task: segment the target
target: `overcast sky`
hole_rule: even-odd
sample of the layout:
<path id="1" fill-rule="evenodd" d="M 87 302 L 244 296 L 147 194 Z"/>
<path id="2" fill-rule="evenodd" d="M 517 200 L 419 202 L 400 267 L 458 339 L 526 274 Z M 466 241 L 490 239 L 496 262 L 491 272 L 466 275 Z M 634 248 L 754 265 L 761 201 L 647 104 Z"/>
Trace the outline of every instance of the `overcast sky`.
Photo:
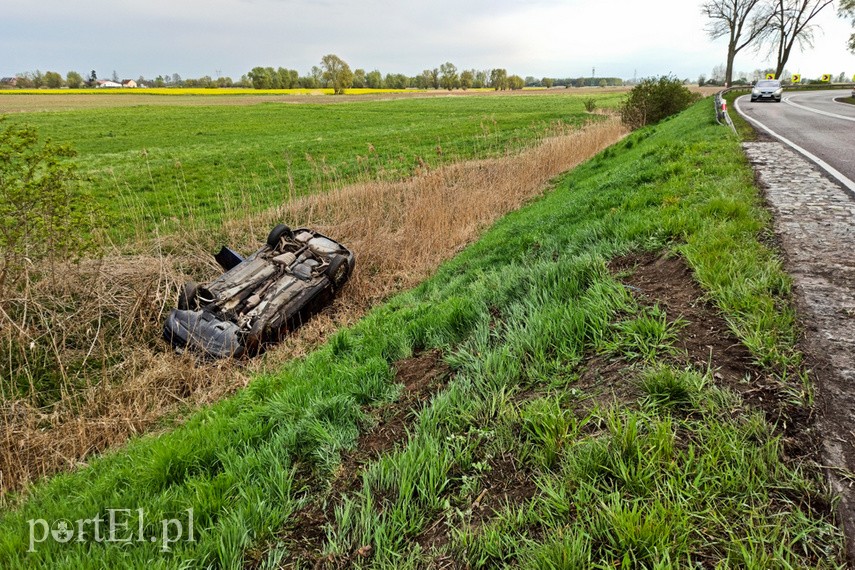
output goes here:
<path id="1" fill-rule="evenodd" d="M 0 21 L 0 77 L 33 70 L 66 72 L 73 69 L 87 75 L 93 68 L 101 78 L 109 78 L 115 70 L 122 79 L 179 73 L 182 77 L 229 76 L 236 79 L 257 65 L 297 69 L 303 75 L 327 53 L 337 54 L 352 67 L 413 75 L 451 60 L 460 70 L 505 67 L 510 74 L 558 77 L 589 75 L 594 67 L 597 75 L 627 78 L 669 74 L 694 79 L 724 62 L 725 45 L 707 40 L 698 0 L 368 0 L 354 1 L 331 0 L 3 0 Z M 829 8 L 818 22 L 825 31 L 817 34 L 815 49 L 792 55 L 787 69 L 811 78 L 824 73 L 855 75 L 855 56 L 845 51 L 850 25 Z M 735 70 L 747 72 L 773 64 L 762 54 L 744 53 L 737 57 Z"/>

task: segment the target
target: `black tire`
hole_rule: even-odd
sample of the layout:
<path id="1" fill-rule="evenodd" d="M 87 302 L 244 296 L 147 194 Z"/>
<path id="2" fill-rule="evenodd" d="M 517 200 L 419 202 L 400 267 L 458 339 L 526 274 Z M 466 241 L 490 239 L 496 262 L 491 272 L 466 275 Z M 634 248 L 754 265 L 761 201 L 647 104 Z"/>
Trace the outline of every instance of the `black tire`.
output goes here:
<path id="1" fill-rule="evenodd" d="M 279 245 L 282 237 L 286 237 L 293 238 L 293 233 L 287 224 L 279 224 L 269 233 L 267 240 L 267 245 L 272 249 L 276 249 Z"/>
<path id="2" fill-rule="evenodd" d="M 348 280 L 350 273 L 350 269 L 346 256 L 334 255 L 330 257 L 330 262 L 325 272 L 325 274 L 331 281 L 335 289 L 341 288 Z"/>
<path id="3" fill-rule="evenodd" d="M 199 308 L 198 291 L 198 284 L 192 281 L 184 284 L 181 288 L 179 292 L 177 307 L 180 310 L 196 310 Z"/>

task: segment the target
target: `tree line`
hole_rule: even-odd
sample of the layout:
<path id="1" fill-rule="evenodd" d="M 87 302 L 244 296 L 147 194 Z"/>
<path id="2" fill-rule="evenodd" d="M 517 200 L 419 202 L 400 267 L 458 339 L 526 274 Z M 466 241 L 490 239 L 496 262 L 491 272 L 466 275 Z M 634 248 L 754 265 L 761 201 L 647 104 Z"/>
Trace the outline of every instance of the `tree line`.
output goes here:
<path id="1" fill-rule="evenodd" d="M 337 94 L 351 88 L 366 89 L 429 89 L 462 90 L 471 89 L 518 90 L 524 87 L 603 87 L 624 85 L 624 80 L 616 77 L 537 78 L 530 76 L 523 78 L 502 68 L 482 70 L 474 69 L 459 70 L 452 62 L 446 62 L 437 67 L 423 70 L 420 74 L 414 76 L 398 73 L 382 73 L 376 69 L 369 71 L 359 68 L 352 71 L 349 65 L 335 54 L 327 54 L 321 60 L 320 65 L 313 66 L 307 74 L 300 74 L 297 70 L 280 67 L 255 67 L 236 81 L 229 77 L 219 77 L 215 79 L 209 76 L 183 79 L 178 73 L 159 75 L 154 78 L 139 77 L 135 81 L 140 86 L 157 87 L 221 88 L 238 87 L 261 89 L 307 89 L 332 88 Z M 69 71 L 64 78 L 59 73 L 51 71 L 44 73 L 38 71 L 19 74 L 16 78 L 18 88 L 67 88 L 74 89 L 97 86 L 98 78 L 94 69 L 85 77 L 76 71 Z M 112 81 L 119 83 L 120 79 L 117 73 L 113 70 Z"/>
<path id="2" fill-rule="evenodd" d="M 377 69 L 370 71 L 360 68 L 352 70 L 347 63 L 335 54 L 328 54 L 323 57 L 319 66 L 313 66 L 308 74 L 301 76 L 296 70 L 283 68 L 263 67 L 255 67 L 246 75 L 255 89 L 331 88 L 338 94 L 349 88 L 388 89 L 404 89 L 408 88 L 429 89 L 448 89 L 492 88 L 497 90 L 522 89 L 526 84 L 522 77 L 510 74 L 503 68 L 487 70 L 470 69 L 461 71 L 451 62 L 444 63 L 438 67 L 424 70 L 419 74 L 414 76 L 398 73 L 383 74 Z"/>
<path id="3" fill-rule="evenodd" d="M 737 54 L 747 48 L 764 51 L 775 61 L 774 72 L 776 77 L 781 77 L 793 50 L 812 47 L 814 36 L 818 28 L 815 22 L 818 15 L 833 4 L 833 0 L 707 0 L 702 5 L 702 12 L 710 21 L 705 30 L 712 39 L 727 38 L 727 50 L 724 76 L 726 85 L 732 85 L 734 64 Z M 840 0 L 839 15 L 850 19 L 855 27 L 855 0 Z M 855 33 L 850 38 L 848 47 L 855 53 Z"/>

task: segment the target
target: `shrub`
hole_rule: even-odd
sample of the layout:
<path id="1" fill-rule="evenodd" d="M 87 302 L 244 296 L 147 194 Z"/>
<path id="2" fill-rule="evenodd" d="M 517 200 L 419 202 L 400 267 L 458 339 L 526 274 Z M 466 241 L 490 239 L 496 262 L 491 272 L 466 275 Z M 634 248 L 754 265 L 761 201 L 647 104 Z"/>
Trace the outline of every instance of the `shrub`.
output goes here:
<path id="1" fill-rule="evenodd" d="M 0 253 L 0 294 L 19 285 L 40 260 L 46 260 L 51 269 L 54 262 L 78 258 L 94 246 L 93 236 L 95 212 L 94 202 L 81 192 L 76 183 L 79 179 L 75 165 L 66 160 L 76 154 L 69 146 L 53 144 L 49 139 L 41 144 L 35 127 L 10 124 L 4 126 L 5 119 L 0 118 Z"/>
<path id="2" fill-rule="evenodd" d="M 584 101 L 584 105 L 587 112 L 592 113 L 596 108 L 596 99 L 594 98 L 589 98 Z"/>
<path id="3" fill-rule="evenodd" d="M 76 165 L 68 160 L 76 154 L 70 147 L 40 140 L 35 127 L 10 124 L 0 117 L 0 360 L 3 364 L 0 374 L 0 400 L 11 400 L 28 390 L 35 399 L 60 395 L 63 382 L 79 368 L 93 348 L 92 331 L 101 329 L 103 310 L 90 321 L 81 315 L 80 298 L 92 296 L 94 287 L 69 287 L 69 262 L 95 250 L 97 233 L 94 201 L 79 188 Z M 63 357 L 68 350 L 82 357 L 73 361 Z M 80 349 L 85 344 L 90 351 Z"/>
<path id="4" fill-rule="evenodd" d="M 686 109 L 701 96 L 692 92 L 685 87 L 680 80 L 674 77 L 663 76 L 657 79 L 653 78 L 645 79 L 631 90 L 628 98 L 621 108 L 621 117 L 624 124 L 633 129 L 656 123 L 667 117 L 678 113 Z"/>

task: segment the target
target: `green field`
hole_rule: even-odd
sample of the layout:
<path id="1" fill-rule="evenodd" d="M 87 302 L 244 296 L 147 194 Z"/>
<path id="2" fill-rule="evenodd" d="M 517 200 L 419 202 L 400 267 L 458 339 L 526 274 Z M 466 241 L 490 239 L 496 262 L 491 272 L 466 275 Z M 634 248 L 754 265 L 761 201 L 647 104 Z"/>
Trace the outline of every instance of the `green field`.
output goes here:
<path id="1" fill-rule="evenodd" d="M 558 94 L 552 95 L 438 97 L 320 104 L 265 103 L 224 106 L 142 106 L 126 108 L 97 107 L 68 111 L 11 114 L 11 121 L 31 123 L 54 141 L 70 143 L 79 153 L 79 162 L 93 192 L 107 210 L 113 238 L 122 241 L 132 236 L 169 233 L 182 223 L 213 228 L 224 216 L 267 208 L 295 196 L 318 192 L 356 180 L 399 178 L 413 174 L 422 164 L 431 166 L 460 159 L 494 156 L 528 145 L 551 133 L 556 124 L 576 126 L 601 116 L 586 114 L 583 101 L 588 97 Z M 624 94 L 614 93 L 596 96 L 600 108 L 615 107 Z"/>
<path id="2" fill-rule="evenodd" d="M 0 518 L 0 566 L 11 568 L 241 568 L 251 561 L 266 569 L 293 562 L 298 567 L 422 568 L 431 566 L 553 568 L 840 568 L 843 538 L 833 522 L 826 489 L 809 455 L 786 446 L 803 435 L 789 418 L 810 416 L 811 389 L 803 380 L 788 281 L 775 254 L 760 239 L 769 229 L 751 171 L 729 130 L 717 126 L 708 101 L 702 101 L 681 116 L 639 131 L 561 179 L 546 197 L 507 217 L 417 289 L 397 296 L 317 351 L 273 374 L 259 377 L 235 397 L 201 411 L 171 433 L 141 437 L 84 467 L 36 486 L 24 503 Z M 688 323 L 658 304 L 643 303 L 626 283 L 627 275 L 609 265 L 617 257 L 646 252 L 682 257 L 707 296 L 751 354 L 754 376 L 725 381 L 717 369 L 722 354 L 690 358 L 678 347 Z M 339 463 L 359 453 L 360 434 L 370 433 L 406 391 L 395 380 L 403 359 L 437 350 L 448 369 L 447 383 L 410 409 L 414 416 L 402 441 L 342 474 Z M 63 544 L 47 538 L 28 553 L 30 521 L 106 519 L 110 508 L 145 511 L 144 541 L 137 541 L 136 523 L 121 532 L 127 543 L 95 542 L 90 536 Z M 194 541 L 177 540 L 164 552 L 159 520 L 180 517 L 194 509 Z M 476 509 L 490 486 L 509 491 L 488 517 Z M 510 492 L 514 475 L 522 475 L 524 491 Z M 353 477 L 343 497 L 338 495 L 342 478 Z M 252 112 L 286 113 L 277 107 Z M 351 141 L 350 153 L 367 141 Z M 313 523 L 317 534 L 303 541 Z"/>

